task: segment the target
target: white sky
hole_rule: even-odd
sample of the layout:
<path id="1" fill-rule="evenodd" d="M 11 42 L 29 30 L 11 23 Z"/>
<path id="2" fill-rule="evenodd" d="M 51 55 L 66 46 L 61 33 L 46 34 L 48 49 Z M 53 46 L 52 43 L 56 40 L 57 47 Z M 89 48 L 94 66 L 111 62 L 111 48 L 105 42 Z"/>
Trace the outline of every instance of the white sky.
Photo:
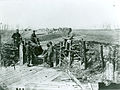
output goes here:
<path id="1" fill-rule="evenodd" d="M 4 24 L 9 24 L 10 26 L 14 26 L 18 25 L 21 27 L 28 27 L 35 28 L 33 27 L 47 28 L 45 27 L 52 28 L 64 27 L 81 28 L 102 28 L 104 24 L 105 25 L 110 25 L 113 27 L 115 27 L 120 26 L 120 0 L 0 0 L 0 22 L 2 22 Z"/>

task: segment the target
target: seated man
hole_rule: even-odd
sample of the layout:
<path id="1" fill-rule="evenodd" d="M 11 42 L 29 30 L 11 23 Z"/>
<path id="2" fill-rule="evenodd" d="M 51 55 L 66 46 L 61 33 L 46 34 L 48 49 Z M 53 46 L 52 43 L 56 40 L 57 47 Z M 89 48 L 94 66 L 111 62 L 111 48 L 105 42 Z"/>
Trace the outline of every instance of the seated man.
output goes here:
<path id="1" fill-rule="evenodd" d="M 31 41 L 36 44 L 38 44 L 39 41 L 35 33 L 35 30 L 34 30 L 31 36 Z"/>
<path id="2" fill-rule="evenodd" d="M 35 55 L 37 56 L 41 54 L 42 54 L 43 50 L 40 44 L 39 40 L 36 35 L 35 32 L 35 30 L 34 30 L 31 36 L 31 39 L 32 43 L 30 44 L 32 44 Z"/>

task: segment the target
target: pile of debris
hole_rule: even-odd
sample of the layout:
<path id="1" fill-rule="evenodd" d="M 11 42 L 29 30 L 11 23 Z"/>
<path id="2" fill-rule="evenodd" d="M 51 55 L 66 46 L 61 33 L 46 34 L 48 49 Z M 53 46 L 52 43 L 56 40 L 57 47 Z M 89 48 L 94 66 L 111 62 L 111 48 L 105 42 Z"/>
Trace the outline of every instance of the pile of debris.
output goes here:
<path id="1" fill-rule="evenodd" d="M 17 63 L 18 61 L 18 53 L 19 55 L 18 50 L 13 44 L 7 44 L 7 43 L 3 45 L 2 48 L 2 53 L 1 51 L 2 57 L 2 63 L 1 61 L 2 65 L 3 66 L 7 66 L 5 67 L 12 65 L 13 63 Z"/>
<path id="2" fill-rule="evenodd" d="M 102 72 L 103 72 L 101 64 L 98 64 L 98 62 L 94 62 L 94 63 L 91 67 L 91 68 L 86 69 L 86 70 L 81 67 L 83 67 L 85 67 L 81 65 L 80 67 L 79 61 L 77 65 L 77 62 L 76 65 L 73 66 L 70 71 L 71 71 L 76 78 L 82 82 L 96 82 L 100 79 L 102 78 Z"/>

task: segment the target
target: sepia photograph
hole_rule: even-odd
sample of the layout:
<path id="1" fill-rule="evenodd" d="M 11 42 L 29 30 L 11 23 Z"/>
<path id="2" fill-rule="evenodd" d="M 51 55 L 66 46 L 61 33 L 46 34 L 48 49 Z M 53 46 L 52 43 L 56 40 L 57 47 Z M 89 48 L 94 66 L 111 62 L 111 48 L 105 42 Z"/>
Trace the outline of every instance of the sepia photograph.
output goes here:
<path id="1" fill-rule="evenodd" d="M 120 90 L 120 0 L 0 0 L 0 90 Z"/>

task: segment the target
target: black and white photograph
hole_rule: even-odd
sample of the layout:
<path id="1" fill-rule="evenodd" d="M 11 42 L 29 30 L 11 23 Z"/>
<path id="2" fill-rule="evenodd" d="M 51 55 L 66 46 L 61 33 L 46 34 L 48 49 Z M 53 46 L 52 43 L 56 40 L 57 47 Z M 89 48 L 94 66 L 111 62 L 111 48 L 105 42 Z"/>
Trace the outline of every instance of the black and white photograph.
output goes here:
<path id="1" fill-rule="evenodd" d="M 120 0 L 0 0 L 0 90 L 120 90 Z"/>

